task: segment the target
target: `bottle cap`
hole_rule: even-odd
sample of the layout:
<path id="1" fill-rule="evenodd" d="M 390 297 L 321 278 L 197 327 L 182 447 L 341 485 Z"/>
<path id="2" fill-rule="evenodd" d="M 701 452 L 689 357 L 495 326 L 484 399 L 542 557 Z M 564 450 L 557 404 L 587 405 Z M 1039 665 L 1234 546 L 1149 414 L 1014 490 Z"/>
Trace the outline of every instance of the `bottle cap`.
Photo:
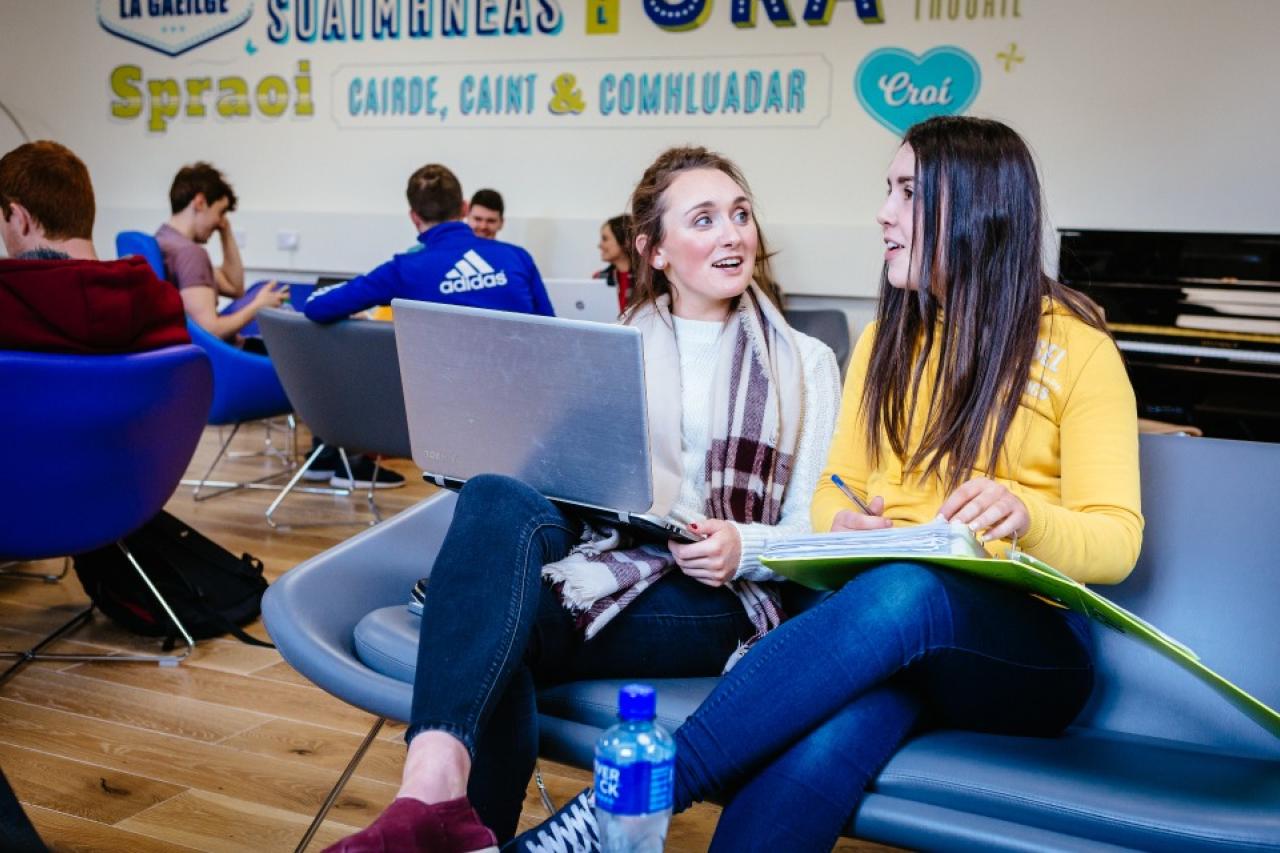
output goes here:
<path id="1" fill-rule="evenodd" d="M 653 720 L 656 715 L 656 692 L 652 686 L 645 684 L 627 684 L 620 688 L 618 702 L 620 720 Z"/>

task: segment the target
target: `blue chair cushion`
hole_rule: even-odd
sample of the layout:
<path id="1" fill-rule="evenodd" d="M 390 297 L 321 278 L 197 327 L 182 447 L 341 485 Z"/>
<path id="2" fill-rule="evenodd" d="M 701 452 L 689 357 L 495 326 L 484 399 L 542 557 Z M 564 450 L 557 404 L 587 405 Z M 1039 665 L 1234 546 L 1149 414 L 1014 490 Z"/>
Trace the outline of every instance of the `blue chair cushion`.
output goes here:
<path id="1" fill-rule="evenodd" d="M 1194 850 L 1209 844 L 1230 849 L 1267 848 L 1280 834 L 1280 774 L 1275 761 L 1190 749 L 1165 740 L 1075 728 L 1060 738 L 1027 738 L 942 730 L 917 737 L 900 750 L 876 779 L 873 792 L 896 799 L 927 804 L 954 812 L 979 815 L 1115 845 L 1144 849 Z M 552 753 L 567 758 L 588 755 L 597 732 L 615 720 L 618 679 L 551 686 L 539 692 L 539 711 L 544 720 L 573 723 L 545 733 L 554 739 L 568 736 L 581 743 L 553 745 Z M 372 611 L 359 622 L 354 631 L 356 654 L 369 668 L 400 681 L 413 682 L 420 620 L 401 604 Z M 716 679 L 656 679 L 659 721 L 670 729 L 677 728 L 715 686 Z"/>
<path id="2" fill-rule="evenodd" d="M 376 672 L 399 681 L 413 683 L 416 666 L 420 618 L 410 612 L 404 603 L 374 610 L 365 615 L 356 625 L 353 634 L 356 656 L 367 666 Z"/>
<path id="3" fill-rule="evenodd" d="M 1256 849 L 1272 846 L 1280 835 L 1280 774 L 1275 761 L 1190 749 L 1168 741 L 1090 729 L 1074 729 L 1059 738 L 1027 738 L 942 730 L 918 737 L 897 752 L 873 785 L 877 793 L 1140 849 L 1181 850 L 1202 849 L 1209 844 L 1230 849 Z"/>

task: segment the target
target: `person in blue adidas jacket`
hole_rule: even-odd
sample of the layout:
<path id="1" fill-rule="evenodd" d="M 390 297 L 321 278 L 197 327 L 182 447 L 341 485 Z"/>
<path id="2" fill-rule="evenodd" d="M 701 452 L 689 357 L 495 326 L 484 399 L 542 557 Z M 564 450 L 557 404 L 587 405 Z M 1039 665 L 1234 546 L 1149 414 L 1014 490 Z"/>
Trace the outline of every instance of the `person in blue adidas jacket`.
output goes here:
<path id="1" fill-rule="evenodd" d="M 417 170 L 410 178 L 406 192 L 410 207 L 410 217 L 419 232 L 420 247 L 398 255 L 366 274 L 339 285 L 316 290 L 304 305 L 304 314 L 311 320 L 326 324 L 358 312 L 402 298 L 481 308 L 555 316 L 542 279 L 530 254 L 523 248 L 500 241 L 477 237 L 462 219 L 466 212 L 460 183 L 447 167 L 430 163 Z"/>

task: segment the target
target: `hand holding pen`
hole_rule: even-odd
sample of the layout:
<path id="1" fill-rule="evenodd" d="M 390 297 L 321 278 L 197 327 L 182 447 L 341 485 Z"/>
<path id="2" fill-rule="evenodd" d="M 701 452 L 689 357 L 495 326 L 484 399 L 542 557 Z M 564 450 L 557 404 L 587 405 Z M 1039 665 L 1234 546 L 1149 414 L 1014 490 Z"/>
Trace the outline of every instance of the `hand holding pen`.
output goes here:
<path id="1" fill-rule="evenodd" d="M 885 529 L 892 526 L 892 521 L 882 517 L 884 502 L 882 497 L 876 496 L 868 503 L 864 501 L 846 485 L 838 475 L 832 474 L 829 479 L 857 507 L 857 511 L 851 510 L 842 510 L 835 515 L 830 532 Z"/>

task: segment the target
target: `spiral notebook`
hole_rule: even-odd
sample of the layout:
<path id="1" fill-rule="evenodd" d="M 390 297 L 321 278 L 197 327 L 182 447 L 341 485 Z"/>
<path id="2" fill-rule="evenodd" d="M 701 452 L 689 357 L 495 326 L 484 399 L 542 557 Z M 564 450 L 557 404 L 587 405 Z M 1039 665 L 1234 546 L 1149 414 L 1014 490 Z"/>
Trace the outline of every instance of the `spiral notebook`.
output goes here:
<path id="1" fill-rule="evenodd" d="M 1084 614 L 1107 627 L 1141 641 L 1212 687 L 1240 711 L 1276 736 L 1280 738 L 1280 714 L 1203 664 L 1191 649 L 1144 620 L 1044 562 L 1014 548 L 1003 558 L 990 557 L 966 525 L 937 520 L 925 524 L 869 531 L 814 534 L 781 540 L 767 547 L 759 562 L 778 574 L 815 589 L 836 590 L 860 571 L 882 563 L 903 560 L 926 562 L 1019 588 Z"/>

